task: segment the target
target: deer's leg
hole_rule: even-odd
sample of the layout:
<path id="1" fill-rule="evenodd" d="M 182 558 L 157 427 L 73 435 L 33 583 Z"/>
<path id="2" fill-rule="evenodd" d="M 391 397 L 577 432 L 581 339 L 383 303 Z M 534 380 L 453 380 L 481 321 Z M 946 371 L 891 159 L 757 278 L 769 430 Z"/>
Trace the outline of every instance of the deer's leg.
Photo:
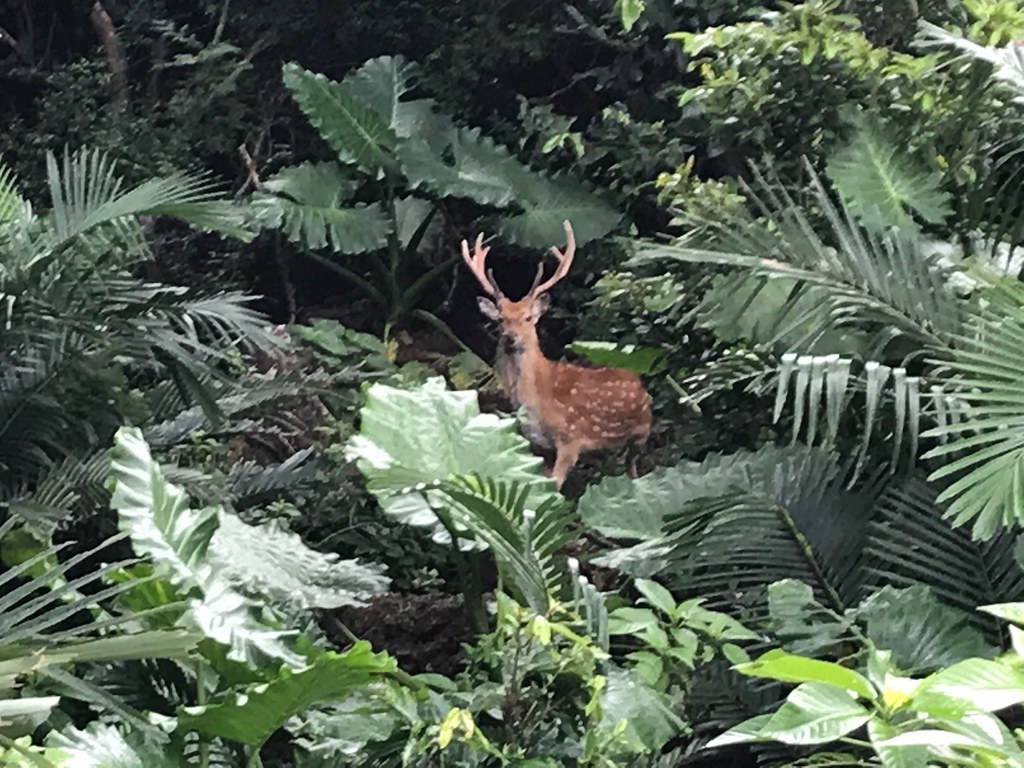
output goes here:
<path id="1" fill-rule="evenodd" d="M 570 443 L 568 444 L 559 444 L 556 449 L 557 451 L 556 459 L 552 475 L 556 483 L 556 487 L 560 490 L 565 480 L 568 473 L 575 464 L 578 458 L 580 450 L 578 445 Z"/>
<path id="2" fill-rule="evenodd" d="M 627 444 L 625 457 L 626 461 L 627 475 L 632 479 L 638 478 L 637 461 L 646 444 L 647 436 L 633 438 Z"/>

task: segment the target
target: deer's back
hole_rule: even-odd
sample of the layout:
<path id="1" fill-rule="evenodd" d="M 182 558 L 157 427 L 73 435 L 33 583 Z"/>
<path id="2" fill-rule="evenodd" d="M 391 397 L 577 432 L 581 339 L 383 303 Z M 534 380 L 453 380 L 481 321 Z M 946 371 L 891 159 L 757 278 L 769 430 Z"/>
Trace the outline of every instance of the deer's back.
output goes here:
<path id="1" fill-rule="evenodd" d="M 609 447 L 622 444 L 631 439 L 646 438 L 650 430 L 651 418 L 649 397 L 637 375 L 626 370 L 609 368 L 585 368 L 565 363 L 556 363 L 551 368 L 548 383 L 549 388 L 538 409 L 542 428 L 559 442 L 578 442 L 584 449 Z"/>

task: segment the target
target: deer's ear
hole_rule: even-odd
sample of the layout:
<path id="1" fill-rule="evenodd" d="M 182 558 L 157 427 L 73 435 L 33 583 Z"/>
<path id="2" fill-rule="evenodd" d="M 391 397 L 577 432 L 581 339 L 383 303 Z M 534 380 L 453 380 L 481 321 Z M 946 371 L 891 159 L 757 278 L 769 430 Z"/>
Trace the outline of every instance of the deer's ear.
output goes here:
<path id="1" fill-rule="evenodd" d="M 549 294 L 543 293 L 532 300 L 530 312 L 530 318 L 532 322 L 536 323 L 539 319 L 548 309 L 550 305 L 550 299 Z"/>
<path id="2" fill-rule="evenodd" d="M 500 315 L 497 306 L 490 299 L 483 297 L 478 297 L 478 307 L 483 315 L 493 321 L 497 321 Z"/>

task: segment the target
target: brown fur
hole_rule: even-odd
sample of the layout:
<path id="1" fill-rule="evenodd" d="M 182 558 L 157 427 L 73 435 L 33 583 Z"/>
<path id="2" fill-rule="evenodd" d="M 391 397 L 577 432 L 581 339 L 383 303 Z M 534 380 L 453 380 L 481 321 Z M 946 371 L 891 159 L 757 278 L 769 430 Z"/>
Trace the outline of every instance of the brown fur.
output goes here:
<path id="1" fill-rule="evenodd" d="M 541 434 L 556 448 L 556 459 L 552 475 L 559 489 L 581 454 L 590 451 L 642 445 L 650 435 L 651 423 L 650 399 L 638 376 L 626 370 L 603 367 L 588 368 L 547 359 L 540 350 L 535 324 L 548 306 L 547 294 L 514 301 L 499 296 L 496 304 L 484 298 L 479 299 L 482 312 L 499 323 L 503 335 L 513 346 L 502 372 L 502 379 L 507 394 L 515 405 L 524 407 Z"/>

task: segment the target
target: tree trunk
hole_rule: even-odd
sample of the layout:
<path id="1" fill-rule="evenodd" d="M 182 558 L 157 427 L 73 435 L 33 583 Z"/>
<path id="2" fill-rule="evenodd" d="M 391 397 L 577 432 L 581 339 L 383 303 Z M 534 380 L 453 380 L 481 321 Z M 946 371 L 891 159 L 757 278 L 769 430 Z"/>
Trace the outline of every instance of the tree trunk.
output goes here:
<path id="1" fill-rule="evenodd" d="M 123 113 L 127 103 L 128 82 L 127 77 L 127 63 L 115 26 L 100 0 L 95 0 L 90 15 L 90 20 L 96 34 L 104 48 L 110 72 L 111 100 L 110 107 L 111 118 L 118 119 Z"/>

